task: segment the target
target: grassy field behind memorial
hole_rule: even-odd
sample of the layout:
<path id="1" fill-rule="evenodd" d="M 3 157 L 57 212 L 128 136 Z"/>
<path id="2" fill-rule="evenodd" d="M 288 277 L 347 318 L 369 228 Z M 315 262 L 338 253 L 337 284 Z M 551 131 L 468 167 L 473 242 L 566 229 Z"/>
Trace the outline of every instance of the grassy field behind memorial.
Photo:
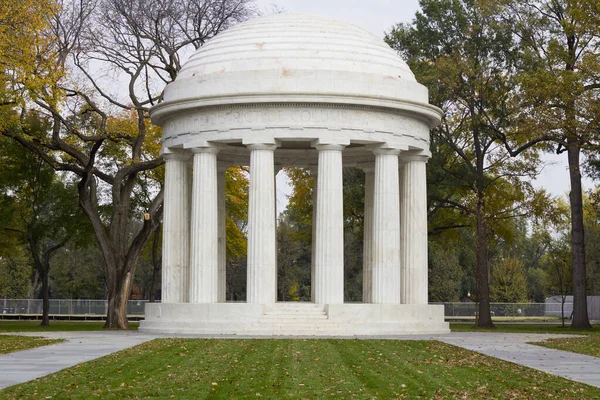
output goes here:
<path id="1" fill-rule="evenodd" d="M 38 332 L 61 331 L 103 331 L 104 321 L 51 321 L 49 326 L 40 326 L 40 321 L 34 320 L 2 320 L 0 323 L 0 332 Z M 140 322 L 129 322 L 129 330 L 137 330 Z"/>

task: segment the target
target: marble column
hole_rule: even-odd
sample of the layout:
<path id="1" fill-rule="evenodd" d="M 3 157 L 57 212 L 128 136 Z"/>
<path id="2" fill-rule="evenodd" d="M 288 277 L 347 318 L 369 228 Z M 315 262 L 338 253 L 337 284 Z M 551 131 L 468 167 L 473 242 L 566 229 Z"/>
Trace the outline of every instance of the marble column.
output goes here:
<path id="1" fill-rule="evenodd" d="M 398 163 L 398 155 L 401 151 L 394 149 L 375 149 L 373 151 L 376 157 L 375 162 L 373 206 L 372 247 L 372 302 L 378 304 L 400 304 L 400 248 L 399 190 Z"/>
<path id="2" fill-rule="evenodd" d="M 372 262 L 373 236 L 373 212 L 374 190 L 374 167 L 367 167 L 363 169 L 365 173 L 365 191 L 364 210 L 363 243 L 363 303 L 372 303 L 372 271 L 373 266 Z"/>
<path id="3" fill-rule="evenodd" d="M 401 182 L 402 186 L 401 211 L 401 303 L 406 304 L 428 304 L 428 272 L 427 249 L 427 209 L 426 186 L 426 156 L 413 156 L 411 157 L 402 157 L 403 161 Z"/>
<path id="4" fill-rule="evenodd" d="M 315 304 L 342 304 L 344 300 L 344 241 L 343 218 L 343 175 L 342 152 L 344 145 L 328 145 L 322 144 L 314 146 L 318 149 L 318 169 L 316 225 L 314 246 L 315 244 Z"/>
<path id="5" fill-rule="evenodd" d="M 310 166 L 309 169 L 313 178 L 312 204 L 311 235 L 311 301 L 315 302 L 315 256 L 316 228 L 316 222 L 317 200 L 317 193 L 318 171 L 318 166 Z"/>
<path id="6" fill-rule="evenodd" d="M 217 169 L 217 187 L 218 219 L 218 277 L 217 300 L 219 302 L 226 302 L 226 208 L 225 175 L 227 168 L 225 165 L 219 165 Z"/>
<path id="7" fill-rule="evenodd" d="M 247 146 L 250 150 L 250 174 L 249 197 L 248 226 L 248 251 L 247 274 L 247 302 L 263 304 L 276 302 L 276 240 L 274 151 L 277 146 L 273 144 L 252 144 Z"/>
<path id="8" fill-rule="evenodd" d="M 183 303 L 188 301 L 189 263 L 189 193 L 188 179 L 189 173 L 187 163 L 190 155 L 177 153 L 162 154 L 165 161 L 165 189 L 163 211 L 162 276 L 161 303 Z"/>
<path id="9" fill-rule="evenodd" d="M 207 147 L 193 149 L 194 155 L 194 167 L 191 226 L 190 287 L 189 303 L 214 303 L 218 301 L 218 255 L 219 251 L 218 240 L 218 207 L 217 158 L 218 148 Z"/>

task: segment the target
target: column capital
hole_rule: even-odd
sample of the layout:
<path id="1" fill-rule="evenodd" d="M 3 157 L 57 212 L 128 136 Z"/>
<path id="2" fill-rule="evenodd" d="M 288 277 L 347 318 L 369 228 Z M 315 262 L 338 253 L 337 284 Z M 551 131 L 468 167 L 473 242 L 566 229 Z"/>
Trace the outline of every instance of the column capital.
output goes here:
<path id="1" fill-rule="evenodd" d="M 398 149 L 382 148 L 373 148 L 375 149 L 371 149 L 372 153 L 376 155 L 376 156 L 381 155 L 387 155 L 398 156 L 401 152 L 402 151 Z"/>
<path id="2" fill-rule="evenodd" d="M 329 150 L 343 151 L 346 146 L 347 145 L 339 144 L 313 144 L 313 148 L 314 146 L 318 151 Z"/>
<path id="3" fill-rule="evenodd" d="M 171 152 L 169 153 L 164 153 L 163 152 L 162 157 L 165 161 L 170 160 L 188 161 L 189 160 L 191 155 L 189 153 L 175 152 Z"/>
<path id="4" fill-rule="evenodd" d="M 326 140 L 318 139 L 311 141 L 311 146 L 319 150 L 343 150 L 345 147 L 350 145 L 350 138 L 340 137 L 333 140 L 328 139 Z"/>
<path id="5" fill-rule="evenodd" d="M 245 146 L 250 150 L 268 150 L 273 151 L 279 146 L 278 144 L 268 143 L 250 143 Z"/>
<path id="6" fill-rule="evenodd" d="M 430 158 L 428 155 L 422 155 L 424 154 L 419 155 L 413 154 L 407 153 L 409 154 L 401 153 L 400 156 L 400 161 L 403 163 L 415 161 L 418 162 L 423 162 L 427 163 Z"/>
<path id="7" fill-rule="evenodd" d="M 375 144 L 367 145 L 366 148 L 376 155 L 398 155 L 402 152 L 407 150 L 407 147 L 398 146 L 386 143 L 381 144 Z"/>
<path id="8" fill-rule="evenodd" d="M 196 147 L 191 149 L 191 152 L 195 154 L 199 153 L 203 153 L 218 154 L 222 148 L 222 146 L 210 146 L 206 147 Z"/>

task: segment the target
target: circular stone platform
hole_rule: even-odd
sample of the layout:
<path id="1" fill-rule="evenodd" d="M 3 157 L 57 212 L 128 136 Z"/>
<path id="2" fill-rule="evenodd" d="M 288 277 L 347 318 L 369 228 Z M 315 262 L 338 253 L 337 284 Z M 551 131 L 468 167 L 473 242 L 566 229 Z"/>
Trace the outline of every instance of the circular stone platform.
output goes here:
<path id="1" fill-rule="evenodd" d="M 355 25 L 321 17 L 296 14 L 276 14 L 241 23 L 216 36 L 197 51 L 183 67 L 176 80 L 165 88 L 164 101 L 151 110 L 153 122 L 163 127 L 163 155 L 166 161 L 163 246 L 162 302 L 146 305 L 146 320 L 139 325 L 142 332 L 250 334 L 296 334 L 341 335 L 421 333 L 448 333 L 448 324 L 444 322 L 443 307 L 427 305 L 427 238 L 425 164 L 429 156 L 429 130 L 440 122 L 441 110 L 428 104 L 428 90 L 418 83 L 406 63 L 383 41 Z M 283 166 L 309 167 L 316 178 L 312 274 L 313 304 L 276 303 L 275 174 Z M 250 165 L 250 199 L 248 229 L 248 279 L 246 304 L 225 302 L 225 252 L 224 169 L 236 165 Z M 343 235 L 342 168 L 347 166 L 363 167 L 366 176 L 363 304 L 343 304 Z"/>

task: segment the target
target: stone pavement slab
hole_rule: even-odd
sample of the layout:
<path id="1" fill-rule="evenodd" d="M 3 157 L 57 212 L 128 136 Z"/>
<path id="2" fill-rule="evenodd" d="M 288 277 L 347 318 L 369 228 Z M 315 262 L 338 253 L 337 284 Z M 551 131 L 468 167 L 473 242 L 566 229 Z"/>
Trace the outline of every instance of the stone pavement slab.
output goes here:
<path id="1" fill-rule="evenodd" d="M 145 335 L 132 331 L 123 332 L 119 331 L 112 332 L 44 332 L 8 333 L 8 335 L 39 336 L 54 339 L 63 338 L 67 341 L 51 345 L 8 354 L 0 355 L 0 389 L 47 375 L 75 365 L 80 363 L 89 361 L 145 342 L 154 338 L 150 335 Z"/>
<path id="2" fill-rule="evenodd" d="M 551 374 L 600 388 L 600 358 L 528 344 L 528 342 L 538 342 L 553 338 L 579 337 L 575 335 L 531 334 L 505 333 L 461 333 L 457 332 L 442 337 L 438 337 L 437 340 L 490 356 L 542 371 Z"/>

